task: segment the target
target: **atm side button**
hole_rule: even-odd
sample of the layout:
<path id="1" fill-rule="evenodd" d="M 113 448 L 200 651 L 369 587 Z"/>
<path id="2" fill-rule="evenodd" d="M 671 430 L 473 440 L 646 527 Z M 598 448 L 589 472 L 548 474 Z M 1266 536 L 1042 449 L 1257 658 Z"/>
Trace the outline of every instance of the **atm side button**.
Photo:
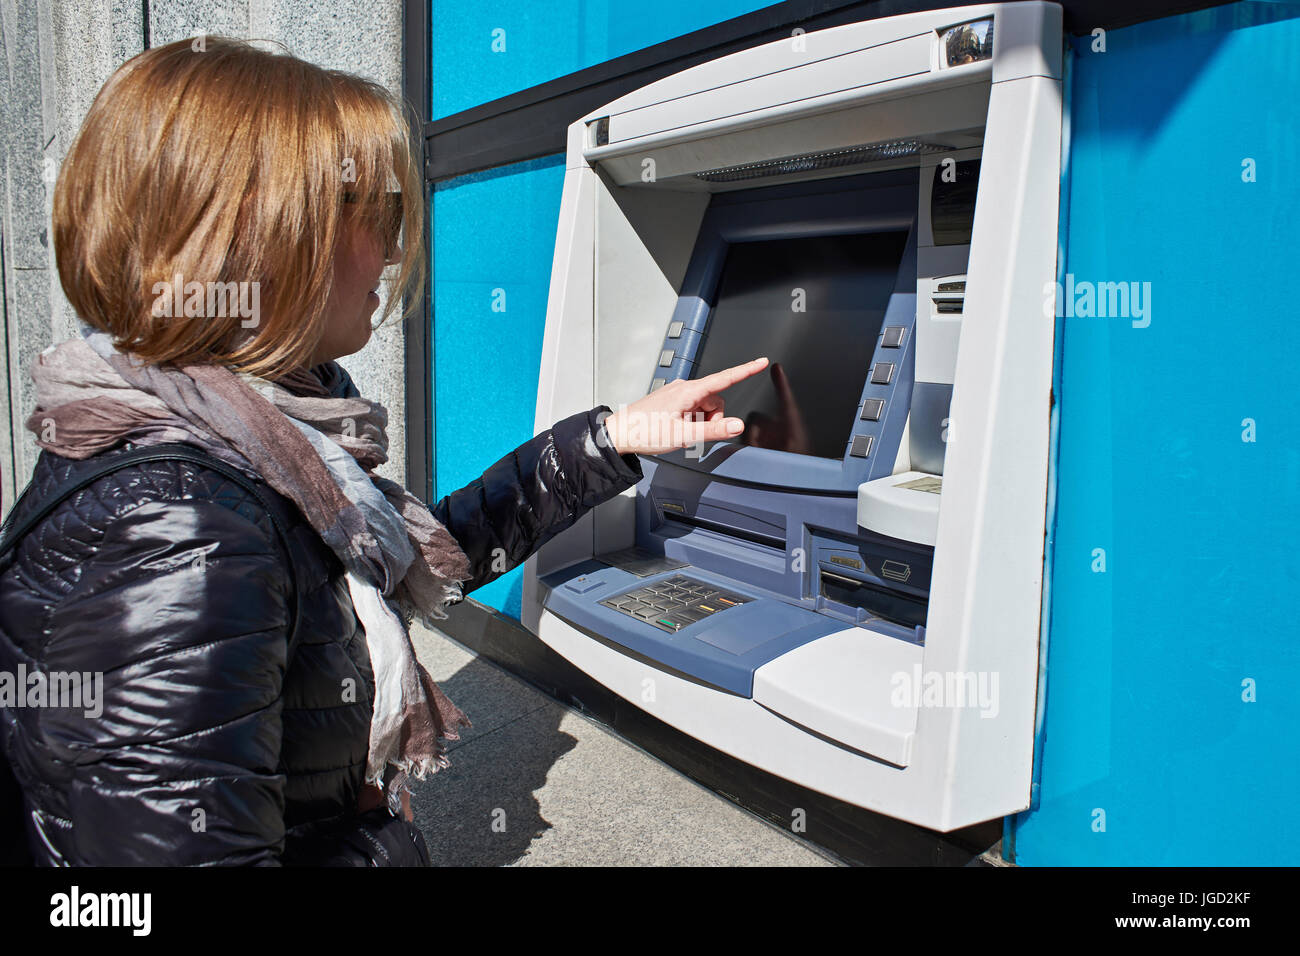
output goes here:
<path id="1" fill-rule="evenodd" d="M 875 436 L 869 435 L 855 435 L 852 439 L 849 453 L 851 457 L 865 458 L 869 457 L 873 442 Z"/>
<path id="2" fill-rule="evenodd" d="M 864 404 L 860 419 L 864 421 L 879 421 L 881 417 L 885 403 L 883 399 L 867 399 Z"/>

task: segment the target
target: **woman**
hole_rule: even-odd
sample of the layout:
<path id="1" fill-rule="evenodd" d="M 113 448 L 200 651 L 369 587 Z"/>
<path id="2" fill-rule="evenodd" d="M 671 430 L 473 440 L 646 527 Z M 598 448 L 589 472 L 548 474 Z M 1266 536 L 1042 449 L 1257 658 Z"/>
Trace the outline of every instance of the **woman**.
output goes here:
<path id="1" fill-rule="evenodd" d="M 429 859 L 410 817 L 407 781 L 447 765 L 442 743 L 468 722 L 415 661 L 406 625 L 445 617 L 442 607 L 521 562 L 552 536 L 642 477 L 637 457 L 740 433 L 715 393 L 764 367 L 763 359 L 697 382 L 675 383 L 614 414 L 606 405 L 565 419 L 506 456 L 475 482 L 429 508 L 372 471 L 386 460 L 386 411 L 361 396 L 335 360 L 365 346 L 384 269 L 394 272 L 390 304 L 421 279 L 422 186 L 400 105 L 375 84 L 229 39 L 212 37 L 150 49 L 122 65 L 100 91 L 61 170 L 55 193 L 53 232 L 61 285 L 87 327 L 82 336 L 46 351 L 35 371 L 38 407 L 27 423 L 43 449 L 29 490 L 9 522 L 35 521 L 0 562 L 0 673 L 38 673 L 50 689 L 72 674 L 83 680 L 83 699 L 0 701 L 0 800 L 15 831 L 9 850 L 44 864 L 420 864 Z"/>

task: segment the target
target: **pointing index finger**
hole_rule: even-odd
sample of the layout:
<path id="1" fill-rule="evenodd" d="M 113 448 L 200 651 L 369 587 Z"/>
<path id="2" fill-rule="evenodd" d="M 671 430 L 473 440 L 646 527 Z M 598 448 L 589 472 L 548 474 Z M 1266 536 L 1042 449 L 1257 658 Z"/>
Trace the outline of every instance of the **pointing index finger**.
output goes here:
<path id="1" fill-rule="evenodd" d="M 762 357 L 746 363 L 716 372 L 694 381 L 702 396 L 717 393 L 763 370 L 768 364 L 768 357 Z"/>

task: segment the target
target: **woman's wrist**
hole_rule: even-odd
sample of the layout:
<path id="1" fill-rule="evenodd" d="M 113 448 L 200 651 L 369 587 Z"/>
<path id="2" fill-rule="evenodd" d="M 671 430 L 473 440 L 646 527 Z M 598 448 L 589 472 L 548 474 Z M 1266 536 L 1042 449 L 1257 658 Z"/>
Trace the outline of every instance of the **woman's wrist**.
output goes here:
<path id="1" fill-rule="evenodd" d="M 623 431 L 622 420 L 619 413 L 609 410 L 607 406 L 601 406 L 602 411 L 598 411 L 597 418 L 599 423 L 596 437 L 599 447 L 610 447 L 616 454 L 623 455 L 628 454 L 625 448 L 626 440 Z"/>

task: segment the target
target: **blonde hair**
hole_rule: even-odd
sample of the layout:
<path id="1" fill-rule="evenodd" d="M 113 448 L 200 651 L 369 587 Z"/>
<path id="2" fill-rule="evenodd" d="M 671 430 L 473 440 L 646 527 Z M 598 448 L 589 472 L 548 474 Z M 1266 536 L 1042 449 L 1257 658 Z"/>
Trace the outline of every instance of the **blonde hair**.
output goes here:
<path id="1" fill-rule="evenodd" d="M 390 227 L 391 193 L 400 193 L 404 248 L 390 285 L 385 320 L 405 293 L 423 283 L 423 182 L 401 101 L 376 83 L 227 37 L 209 36 L 200 41 L 182 40 L 143 52 L 121 65 L 99 91 L 61 168 L 53 199 L 53 237 L 60 281 L 69 301 L 86 322 L 113 335 L 118 346 L 151 363 L 217 362 L 272 379 L 307 363 L 322 336 L 344 203 L 352 203 L 364 226 L 383 232 Z M 158 314 L 158 289 L 177 278 L 203 284 L 256 283 L 259 307 L 255 325 L 245 329 L 241 315 L 205 314 L 200 318 Z"/>

